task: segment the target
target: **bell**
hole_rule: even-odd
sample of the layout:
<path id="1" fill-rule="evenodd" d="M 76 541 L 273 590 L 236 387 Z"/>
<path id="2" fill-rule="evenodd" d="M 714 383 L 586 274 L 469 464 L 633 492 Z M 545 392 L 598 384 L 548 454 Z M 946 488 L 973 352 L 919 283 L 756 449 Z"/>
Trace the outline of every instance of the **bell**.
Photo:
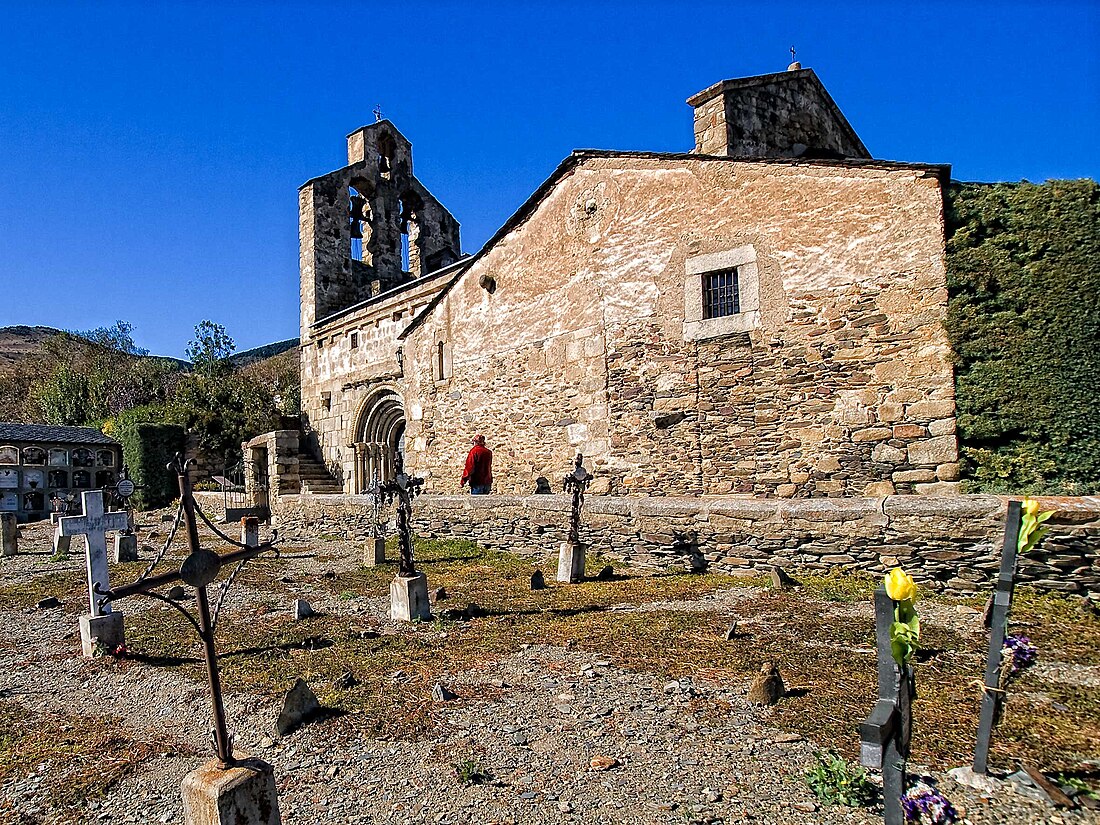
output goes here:
<path id="1" fill-rule="evenodd" d="M 351 223 L 351 239 L 362 239 L 363 235 L 360 221 L 353 219 Z"/>
<path id="2" fill-rule="evenodd" d="M 356 195 L 351 197 L 351 208 L 350 206 L 351 218 L 354 221 L 365 221 L 369 219 L 366 213 L 367 205 L 367 200 L 361 196 Z"/>

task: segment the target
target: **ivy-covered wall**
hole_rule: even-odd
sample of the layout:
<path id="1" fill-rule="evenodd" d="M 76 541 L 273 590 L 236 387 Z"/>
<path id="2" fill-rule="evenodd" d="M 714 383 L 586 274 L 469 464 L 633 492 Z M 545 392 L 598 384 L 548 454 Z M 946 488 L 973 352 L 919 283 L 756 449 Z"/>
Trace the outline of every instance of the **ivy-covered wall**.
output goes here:
<path id="1" fill-rule="evenodd" d="M 1100 492 L 1100 185 L 1091 180 L 1060 180 L 1043 183 L 953 183 L 947 194 L 947 259 L 950 296 L 947 327 L 956 358 L 957 412 L 961 455 L 969 488 L 986 492 L 1086 494 Z"/>

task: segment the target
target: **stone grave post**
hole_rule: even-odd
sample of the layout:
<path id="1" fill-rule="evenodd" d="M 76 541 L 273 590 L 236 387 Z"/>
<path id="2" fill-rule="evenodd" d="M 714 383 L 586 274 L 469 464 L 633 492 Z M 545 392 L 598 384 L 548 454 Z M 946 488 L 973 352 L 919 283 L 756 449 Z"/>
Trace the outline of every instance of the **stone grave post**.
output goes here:
<path id="1" fill-rule="evenodd" d="M 241 518 L 241 544 L 250 547 L 257 547 L 260 545 L 259 536 L 259 518 L 254 516 L 246 516 Z"/>
<path id="2" fill-rule="evenodd" d="M 974 760 L 972 771 L 977 774 L 987 774 L 989 749 L 993 728 L 998 720 L 1004 697 L 1001 681 L 1004 642 L 1007 629 L 1009 611 L 1014 593 L 1015 576 L 1022 507 L 1020 501 L 1010 501 L 1007 508 L 1001 564 L 988 620 L 990 636 L 983 686 L 983 693 Z"/>
<path id="3" fill-rule="evenodd" d="M 906 790 L 906 760 L 908 756 L 911 731 L 911 704 L 915 693 L 912 666 L 899 667 L 892 654 L 890 636 L 890 628 L 894 621 L 895 604 L 882 585 L 875 591 L 876 645 L 879 698 L 869 717 L 860 724 L 861 749 L 860 761 L 863 766 L 881 770 L 883 777 L 884 825 L 904 825 L 905 819 L 901 799 Z"/>
<path id="4" fill-rule="evenodd" d="M 245 562 L 273 548 L 271 542 L 255 546 L 239 543 L 218 530 L 198 508 L 194 500 L 186 465 L 180 455 L 171 467 L 176 470 L 180 488 L 180 509 L 188 538 L 189 554 L 177 572 L 148 576 L 159 559 L 155 560 L 135 583 L 104 592 L 107 603 L 140 594 L 155 597 L 170 604 L 184 614 L 198 634 L 202 643 L 210 690 L 216 757 L 184 777 L 182 791 L 185 825 L 280 825 L 281 821 L 273 769 L 268 763 L 235 750 L 227 727 L 214 636 L 221 607 L 228 588 Z M 197 529 L 196 513 L 220 538 L 241 549 L 222 555 L 201 547 Z M 193 615 L 175 599 L 156 592 L 156 588 L 181 581 L 195 590 L 197 616 Z M 223 585 L 216 605 L 211 612 L 207 588 L 217 577 L 222 567 L 236 561 L 238 566 Z"/>
<path id="5" fill-rule="evenodd" d="M 411 523 L 413 499 L 421 493 L 424 482 L 422 478 L 409 476 L 404 472 L 402 458 L 399 453 L 396 457 L 395 478 L 380 485 L 381 494 L 387 504 L 396 499 L 398 503 L 396 515 L 396 525 L 400 555 L 398 572 L 391 584 L 391 619 L 396 621 L 427 620 L 431 618 L 431 612 L 426 575 L 415 569 Z"/>
<path id="6" fill-rule="evenodd" d="M 125 529 L 115 534 L 113 559 L 114 563 L 132 562 L 138 560 L 138 541 L 134 531 L 134 522 L 133 513 L 129 500 L 137 488 L 133 481 L 129 479 L 127 467 L 123 467 L 120 471 L 120 478 L 114 487 L 110 491 L 111 495 L 118 507 L 127 514 L 127 523 Z"/>
<path id="7" fill-rule="evenodd" d="M 569 529 L 567 541 L 561 544 L 556 578 L 558 582 L 573 583 L 581 581 L 585 574 L 585 553 L 587 548 L 580 540 L 579 530 L 585 491 L 594 477 L 583 466 L 583 454 L 577 453 L 573 471 L 563 479 L 563 489 L 572 496 Z"/>
<path id="8" fill-rule="evenodd" d="M 53 536 L 53 551 L 55 556 L 59 558 L 67 558 L 71 548 L 71 537 L 62 535 L 59 521 L 62 516 L 58 513 L 51 513 L 51 521 L 54 527 Z"/>
<path id="9" fill-rule="evenodd" d="M 18 529 L 17 524 L 16 513 L 0 513 L 0 555 L 5 556 L 13 556 L 17 554 L 18 550 Z"/>
<path id="10" fill-rule="evenodd" d="M 97 643 L 112 649 L 124 643 L 124 620 L 121 612 L 113 612 L 109 601 L 104 598 L 109 586 L 106 532 L 113 530 L 124 530 L 128 524 L 128 515 L 124 512 L 105 512 L 103 490 L 82 492 L 83 515 L 61 517 L 57 525 L 61 537 L 84 535 L 86 543 L 86 558 L 90 613 L 79 618 L 82 652 L 85 657 L 95 656 Z"/>

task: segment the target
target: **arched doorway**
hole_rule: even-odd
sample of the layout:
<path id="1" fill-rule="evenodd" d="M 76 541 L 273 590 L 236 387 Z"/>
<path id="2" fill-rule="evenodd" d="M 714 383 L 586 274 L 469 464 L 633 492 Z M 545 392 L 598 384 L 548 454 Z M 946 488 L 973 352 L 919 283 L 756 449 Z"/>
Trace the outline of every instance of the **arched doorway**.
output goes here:
<path id="1" fill-rule="evenodd" d="M 392 478 L 395 474 L 396 456 L 404 454 L 405 415 L 401 398 L 395 391 L 387 389 L 374 393 L 361 404 L 353 436 L 355 455 L 352 493 L 362 493 L 375 477 L 382 480 Z"/>

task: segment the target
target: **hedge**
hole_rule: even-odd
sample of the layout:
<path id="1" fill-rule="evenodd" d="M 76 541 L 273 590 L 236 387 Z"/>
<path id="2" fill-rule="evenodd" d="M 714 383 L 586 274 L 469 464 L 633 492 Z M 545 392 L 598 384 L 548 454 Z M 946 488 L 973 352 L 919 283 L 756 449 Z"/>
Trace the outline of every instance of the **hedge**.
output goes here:
<path id="1" fill-rule="evenodd" d="M 133 500 L 138 509 L 146 510 L 162 507 L 179 497 L 177 475 L 166 467 L 173 462 L 177 453 L 183 454 L 185 447 L 185 429 L 178 425 L 141 422 L 135 422 L 118 428 L 116 436 L 123 446 L 124 461 L 130 472 L 130 477 L 138 488 Z"/>
<path id="2" fill-rule="evenodd" d="M 955 355 L 959 441 L 969 489 L 991 492 L 1087 494 L 1100 490 L 1100 259 L 1100 186 L 1091 180 L 1057 180 L 1043 184 L 1019 183 L 989 184 L 953 183 L 947 192 L 946 213 L 949 301 L 947 329 Z"/>

